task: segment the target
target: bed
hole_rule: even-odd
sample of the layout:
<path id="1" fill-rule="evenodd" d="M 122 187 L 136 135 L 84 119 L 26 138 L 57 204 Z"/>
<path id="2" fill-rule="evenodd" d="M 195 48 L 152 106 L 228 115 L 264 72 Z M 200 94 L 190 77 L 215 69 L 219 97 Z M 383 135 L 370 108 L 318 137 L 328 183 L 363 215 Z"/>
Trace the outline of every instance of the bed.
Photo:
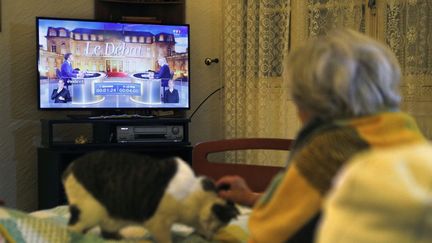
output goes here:
<path id="1" fill-rule="evenodd" d="M 59 206 L 48 210 L 37 211 L 32 213 L 27 213 L 20 211 L 3 207 L 0 207 L 0 243 L 7 242 L 45 242 L 43 243 L 62 242 L 98 243 L 107 242 L 153 242 L 149 233 L 140 227 L 133 227 L 125 228 L 121 233 L 128 236 L 129 240 L 122 240 L 118 241 L 112 240 L 106 240 L 101 237 L 98 227 L 84 234 L 69 231 L 66 226 L 69 218 L 68 206 Z M 224 228 L 219 231 L 213 239 L 209 241 L 194 233 L 192 228 L 179 224 L 175 224 L 172 228 L 172 236 L 173 242 L 192 243 L 225 242 L 247 242 L 247 229 L 246 224 L 250 209 L 239 207 L 241 213 L 239 217 Z"/>

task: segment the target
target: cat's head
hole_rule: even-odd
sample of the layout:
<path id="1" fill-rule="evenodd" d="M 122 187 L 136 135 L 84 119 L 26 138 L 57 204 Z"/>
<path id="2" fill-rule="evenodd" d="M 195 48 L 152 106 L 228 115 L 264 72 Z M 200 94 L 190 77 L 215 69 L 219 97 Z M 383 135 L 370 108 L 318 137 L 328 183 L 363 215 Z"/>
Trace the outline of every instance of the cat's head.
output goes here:
<path id="1" fill-rule="evenodd" d="M 208 239 L 212 238 L 215 233 L 220 229 L 228 224 L 231 220 L 235 218 L 239 215 L 239 211 L 235 205 L 231 202 L 222 199 L 217 196 L 216 188 L 213 181 L 207 178 L 202 178 L 201 182 L 203 189 L 206 198 L 202 201 L 203 203 L 200 211 L 199 212 L 199 220 L 198 224 L 196 228 L 196 232 L 201 235 Z"/>

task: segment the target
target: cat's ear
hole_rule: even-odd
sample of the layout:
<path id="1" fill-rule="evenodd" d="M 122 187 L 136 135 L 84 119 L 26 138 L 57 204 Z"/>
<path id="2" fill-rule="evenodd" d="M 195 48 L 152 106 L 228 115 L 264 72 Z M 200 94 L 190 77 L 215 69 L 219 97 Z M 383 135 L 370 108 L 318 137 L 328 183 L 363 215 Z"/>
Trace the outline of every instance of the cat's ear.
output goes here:
<path id="1" fill-rule="evenodd" d="M 212 207 L 212 211 L 217 218 L 222 222 L 224 223 L 228 223 L 231 219 L 235 218 L 239 215 L 239 211 L 235 205 L 231 202 L 227 202 L 225 205 L 219 204 L 214 204 Z"/>

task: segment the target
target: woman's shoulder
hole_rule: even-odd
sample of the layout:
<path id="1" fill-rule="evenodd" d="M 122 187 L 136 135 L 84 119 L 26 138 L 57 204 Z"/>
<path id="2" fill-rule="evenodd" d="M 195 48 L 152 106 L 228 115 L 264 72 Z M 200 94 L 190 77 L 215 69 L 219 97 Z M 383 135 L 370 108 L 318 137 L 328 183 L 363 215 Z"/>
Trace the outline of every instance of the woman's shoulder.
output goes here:
<path id="1" fill-rule="evenodd" d="M 330 156 L 334 152 L 340 153 L 347 152 L 352 150 L 356 151 L 361 148 L 362 149 L 369 147 L 368 142 L 363 139 L 358 132 L 353 126 L 341 126 L 333 124 L 332 125 L 328 125 L 316 130 L 315 132 L 306 138 L 304 139 L 307 141 L 302 144 L 304 145 L 297 148 L 299 154 L 310 154 L 316 156 Z"/>
<path id="2" fill-rule="evenodd" d="M 342 165 L 354 155 L 359 152 L 369 148 L 369 144 L 364 140 L 362 139 L 354 128 L 349 126 L 328 125 L 316 131 L 308 137 L 306 142 L 302 146 L 297 148 L 291 158 L 293 163 L 300 172 L 314 187 L 322 193 L 324 193 L 330 188 L 332 179 Z"/>
<path id="3" fill-rule="evenodd" d="M 347 122 L 326 122 L 317 119 L 307 124 L 300 132 L 297 137 L 293 149 L 298 150 L 304 147 L 313 147 L 321 143 L 326 141 L 339 140 L 345 138 L 358 138 L 356 128 Z"/>

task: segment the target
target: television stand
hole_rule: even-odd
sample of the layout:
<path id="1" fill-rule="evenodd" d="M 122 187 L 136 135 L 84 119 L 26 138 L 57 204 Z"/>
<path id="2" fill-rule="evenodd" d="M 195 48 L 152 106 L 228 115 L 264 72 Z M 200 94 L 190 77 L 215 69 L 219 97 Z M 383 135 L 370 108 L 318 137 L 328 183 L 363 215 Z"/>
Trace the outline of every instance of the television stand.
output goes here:
<path id="1" fill-rule="evenodd" d="M 76 120 L 80 120 L 91 119 L 91 120 L 96 119 L 141 119 L 150 118 L 154 118 L 158 117 L 151 112 L 151 111 L 143 111 L 145 112 L 137 113 L 122 113 L 118 112 L 114 113 L 110 112 L 93 112 L 89 114 L 70 114 L 66 115 L 68 118 Z"/>
<path id="2" fill-rule="evenodd" d="M 101 119 L 90 119 L 87 115 L 84 119 L 73 119 L 41 120 L 42 132 L 42 141 L 41 146 L 37 148 L 38 160 L 38 173 L 39 209 L 51 208 L 66 203 L 65 193 L 61 181 L 62 173 L 73 160 L 87 153 L 98 150 L 109 150 L 134 152 L 155 157 L 165 157 L 178 156 L 190 164 L 192 163 L 192 147 L 189 141 L 188 130 L 189 119 L 181 118 L 155 118 L 147 119 L 139 118 L 117 119 L 113 118 Z M 135 131 L 132 135 L 123 130 L 131 128 Z M 84 142 L 80 143 L 79 137 L 85 137 Z"/>
<path id="3" fill-rule="evenodd" d="M 112 115 L 102 116 L 104 115 L 98 116 L 91 116 L 87 118 L 89 119 L 143 119 L 154 118 L 156 117 L 152 115 L 148 115 L 130 114 L 123 114 L 119 115 Z"/>
<path id="4" fill-rule="evenodd" d="M 88 119 L 90 116 L 91 115 L 77 114 L 68 114 L 67 117 L 71 119 L 76 120 Z"/>

